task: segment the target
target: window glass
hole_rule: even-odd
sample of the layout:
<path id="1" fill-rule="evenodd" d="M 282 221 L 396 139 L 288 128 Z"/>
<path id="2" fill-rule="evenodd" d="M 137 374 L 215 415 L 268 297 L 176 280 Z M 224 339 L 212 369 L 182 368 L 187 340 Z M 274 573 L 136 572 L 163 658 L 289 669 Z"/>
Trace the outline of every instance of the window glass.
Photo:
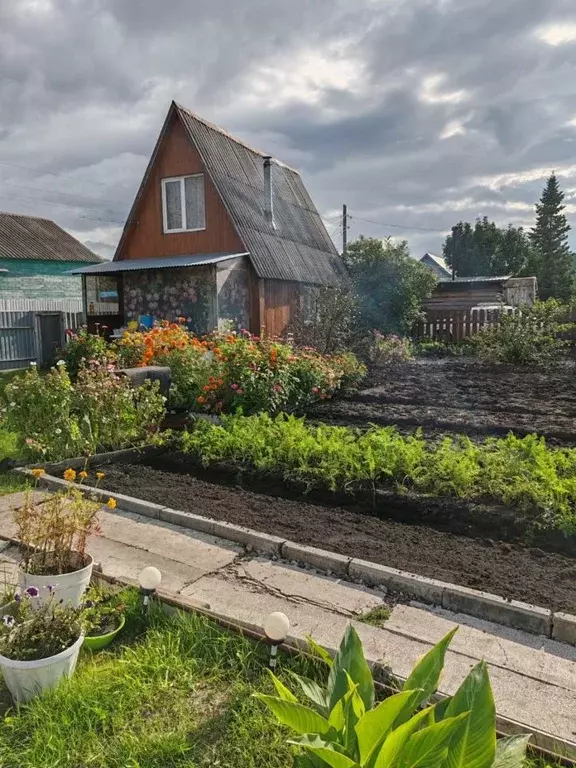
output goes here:
<path id="1" fill-rule="evenodd" d="M 183 225 L 182 220 L 181 191 L 181 187 L 180 180 L 165 182 L 164 187 L 166 215 L 166 226 L 167 230 L 182 229 Z"/>
<path id="2" fill-rule="evenodd" d="M 205 227 L 204 183 L 203 175 L 198 175 L 184 178 L 185 198 L 186 229 L 201 229 Z"/>

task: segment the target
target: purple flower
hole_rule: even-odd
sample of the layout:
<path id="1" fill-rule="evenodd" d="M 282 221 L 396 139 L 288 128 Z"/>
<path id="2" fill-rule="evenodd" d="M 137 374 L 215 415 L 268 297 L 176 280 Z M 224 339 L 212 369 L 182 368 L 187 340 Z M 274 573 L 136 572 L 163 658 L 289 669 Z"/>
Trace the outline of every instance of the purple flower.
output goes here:
<path id="1" fill-rule="evenodd" d="M 2 618 L 3 624 L 7 627 L 11 627 L 14 625 L 15 621 L 14 617 L 10 615 L 4 615 Z"/>
<path id="2" fill-rule="evenodd" d="M 53 585 L 47 584 L 45 588 L 51 595 L 54 590 L 55 588 Z"/>
<path id="3" fill-rule="evenodd" d="M 39 591 L 37 587 L 33 586 L 29 586 L 25 591 L 25 594 L 30 597 L 34 598 L 39 596 Z"/>
<path id="4" fill-rule="evenodd" d="M 21 595 L 17 593 L 17 594 L 14 595 L 14 600 L 16 603 L 20 603 L 22 598 L 21 599 Z"/>

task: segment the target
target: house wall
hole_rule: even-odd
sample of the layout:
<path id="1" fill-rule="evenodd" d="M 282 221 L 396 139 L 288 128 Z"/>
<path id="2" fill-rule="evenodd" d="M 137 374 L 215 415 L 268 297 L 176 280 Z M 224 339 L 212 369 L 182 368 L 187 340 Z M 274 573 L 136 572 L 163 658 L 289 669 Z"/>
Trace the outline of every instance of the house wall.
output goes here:
<path id="1" fill-rule="evenodd" d="M 124 318 L 126 323 L 132 320 L 138 320 L 140 315 L 151 315 L 158 320 L 174 321 L 179 317 L 191 318 L 188 325 L 195 333 L 202 334 L 212 330 L 217 326 L 216 309 L 216 271 L 213 265 L 199 267 L 175 269 L 171 268 L 130 272 L 123 273 Z"/>
<path id="2" fill-rule="evenodd" d="M 504 284 L 504 293 L 506 303 L 512 306 L 520 306 L 525 305 L 532 306 L 536 300 L 537 286 L 537 281 L 536 277 L 524 277 L 522 278 L 511 278 Z"/>
<path id="3" fill-rule="evenodd" d="M 218 328 L 223 331 L 231 322 L 236 329 L 250 328 L 250 266 L 246 259 L 241 257 L 236 259 L 216 264 L 216 276 L 218 315 Z"/>
<path id="4" fill-rule="evenodd" d="M 81 300 L 82 295 L 81 277 L 64 274 L 69 270 L 79 267 L 87 266 L 88 263 L 21 259 L 0 259 L 0 269 L 9 269 L 8 273 L 0 273 L 0 299 L 35 299 L 56 300 L 60 299 Z"/>
<path id="5" fill-rule="evenodd" d="M 436 287 L 432 295 L 424 304 L 425 308 L 431 310 L 453 310 L 470 308 L 482 304 L 496 304 L 505 303 L 504 291 L 502 283 L 480 284 L 476 286 L 472 284 L 454 284 L 440 283 Z"/>
<path id="6" fill-rule="evenodd" d="M 131 225 L 120 253 L 116 256 L 117 260 L 193 254 L 194 253 L 245 252 L 245 248 L 235 231 L 227 212 L 210 178 L 205 170 L 199 154 L 193 146 L 180 121 L 174 118 L 164 137 L 140 202 L 135 222 Z M 168 177 L 179 176 L 204 172 L 206 229 L 196 232 L 163 234 L 161 179 Z"/>

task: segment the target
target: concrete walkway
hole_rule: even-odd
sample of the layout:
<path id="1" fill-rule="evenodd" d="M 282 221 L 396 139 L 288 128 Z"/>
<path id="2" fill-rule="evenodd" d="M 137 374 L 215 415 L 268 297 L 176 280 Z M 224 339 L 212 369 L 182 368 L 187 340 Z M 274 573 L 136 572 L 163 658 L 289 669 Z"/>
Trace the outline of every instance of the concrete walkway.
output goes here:
<path id="1" fill-rule="evenodd" d="M 308 635 L 327 648 L 336 649 L 347 624 L 352 620 L 363 641 L 368 659 L 389 666 L 395 675 L 406 677 L 414 663 L 455 624 L 461 625 L 449 651 L 440 690 L 452 694 L 470 669 L 480 658 L 488 661 L 501 729 L 514 730 L 513 722 L 535 733 L 534 741 L 546 748 L 576 756 L 576 648 L 541 637 L 414 603 L 397 605 L 383 628 L 372 627 L 354 619 L 383 603 L 383 593 L 291 565 L 282 561 L 255 556 L 243 547 L 221 539 L 117 509 L 113 512 L 105 509 L 100 514 L 102 533 L 90 539 L 88 549 L 105 574 L 127 581 L 135 581 L 144 565 L 155 565 L 163 573 L 162 592 L 185 605 L 203 606 L 216 614 L 249 627 L 261 627 L 265 615 L 277 609 L 290 616 L 292 637 L 301 639 Z M 23 501 L 22 493 L 0 498 L 0 537 L 11 538 L 15 533 L 11 519 L 13 509 Z M 15 547 L 4 541 L 0 558 L 9 568 L 14 568 L 19 556 Z"/>

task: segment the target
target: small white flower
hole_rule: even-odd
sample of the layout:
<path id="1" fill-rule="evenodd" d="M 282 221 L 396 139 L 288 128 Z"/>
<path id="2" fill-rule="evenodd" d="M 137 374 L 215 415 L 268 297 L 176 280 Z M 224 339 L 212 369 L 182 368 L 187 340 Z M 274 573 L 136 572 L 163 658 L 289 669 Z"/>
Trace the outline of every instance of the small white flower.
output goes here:
<path id="1" fill-rule="evenodd" d="M 58 427 L 55 431 L 56 434 L 61 434 L 62 432 L 63 431 L 59 428 Z"/>
<path id="2" fill-rule="evenodd" d="M 10 403 L 11 408 L 12 407 L 15 407 L 16 405 L 16 404 L 14 401 Z"/>
<path id="3" fill-rule="evenodd" d="M 37 362 L 33 361 L 31 361 L 30 364 L 31 367 L 35 367 L 37 366 Z"/>
<path id="4" fill-rule="evenodd" d="M 58 366 L 65 365 L 65 361 L 61 359 L 57 361 L 57 364 Z"/>

